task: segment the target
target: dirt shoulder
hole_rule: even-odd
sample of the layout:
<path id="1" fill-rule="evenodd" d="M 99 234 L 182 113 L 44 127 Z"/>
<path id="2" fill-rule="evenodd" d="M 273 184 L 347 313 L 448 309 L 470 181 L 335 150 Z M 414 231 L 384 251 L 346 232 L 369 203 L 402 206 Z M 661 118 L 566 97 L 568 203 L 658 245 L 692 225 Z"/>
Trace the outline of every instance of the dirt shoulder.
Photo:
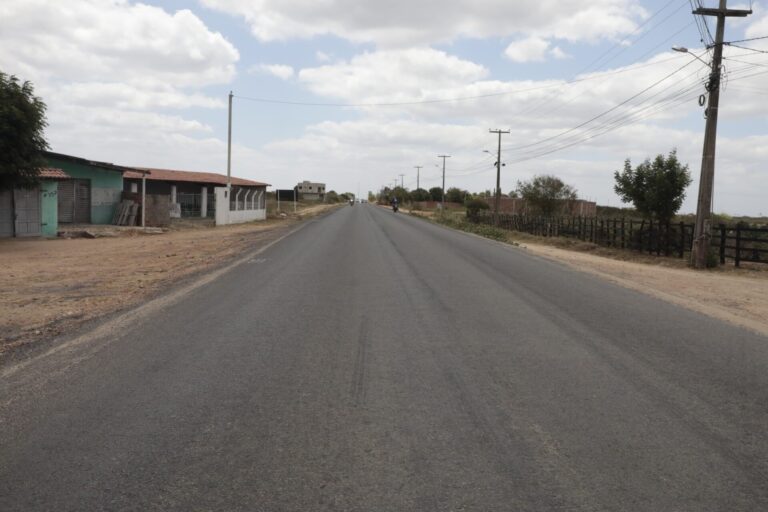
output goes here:
<path id="1" fill-rule="evenodd" d="M 294 214 L 261 222 L 215 228 L 199 228 L 189 227 L 160 234 L 140 234 L 136 232 L 126 232 L 114 237 L 41 240 L 0 240 L 0 355 L 18 347 L 73 330 L 83 323 L 106 314 L 133 306 L 161 293 L 182 279 L 216 269 L 247 250 L 268 242 L 304 219 L 324 213 L 334 206 L 318 205 L 305 208 Z"/>
<path id="2" fill-rule="evenodd" d="M 500 236 L 493 232 L 491 237 L 506 243 L 512 243 L 533 254 L 563 263 L 575 269 L 589 273 L 628 288 L 633 289 L 678 305 L 768 336 L 768 265 L 756 265 L 751 268 L 736 268 L 729 266 L 703 271 L 696 271 L 688 267 L 687 262 L 681 259 L 650 256 L 631 251 L 625 251 L 605 248 L 576 240 L 537 237 L 515 232 L 503 231 Z M 418 216 L 431 217 L 423 212 L 413 212 Z"/>

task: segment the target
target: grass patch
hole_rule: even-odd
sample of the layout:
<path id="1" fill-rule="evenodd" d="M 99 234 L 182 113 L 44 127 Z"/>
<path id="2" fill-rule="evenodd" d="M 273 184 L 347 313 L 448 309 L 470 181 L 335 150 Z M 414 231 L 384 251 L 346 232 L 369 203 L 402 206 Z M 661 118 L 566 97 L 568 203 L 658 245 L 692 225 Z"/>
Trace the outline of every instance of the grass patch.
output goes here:
<path id="1" fill-rule="evenodd" d="M 451 213 L 447 213 L 443 215 L 436 215 L 432 217 L 433 221 L 451 228 L 471 233 L 494 240 L 509 243 L 515 245 L 519 245 L 511 239 L 511 232 L 491 226 L 482 224 L 476 224 L 468 221 L 463 213 L 459 215 Z"/>

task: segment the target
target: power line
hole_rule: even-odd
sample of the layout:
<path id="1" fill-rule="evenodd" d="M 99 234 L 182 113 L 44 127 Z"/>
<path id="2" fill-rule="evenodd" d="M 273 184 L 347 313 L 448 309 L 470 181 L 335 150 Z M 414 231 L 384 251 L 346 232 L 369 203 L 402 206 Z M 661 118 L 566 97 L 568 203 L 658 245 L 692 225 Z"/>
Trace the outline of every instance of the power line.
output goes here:
<path id="1" fill-rule="evenodd" d="M 759 36 L 761 37 L 747 38 L 749 39 L 736 40 L 725 43 L 723 44 L 728 44 L 744 42 L 748 42 L 758 40 L 768 39 L 768 36 Z"/>
<path id="2" fill-rule="evenodd" d="M 539 140 L 532 143 L 514 147 L 510 147 L 504 148 L 511 150 L 522 149 L 538 145 L 556 139 L 574 131 L 596 120 L 601 118 L 633 100 L 676 74 L 692 64 L 696 61 L 690 61 L 684 65 L 637 93 L 609 109 L 576 126 L 556 135 Z"/>
<path id="3" fill-rule="evenodd" d="M 346 108 L 380 107 L 392 107 L 448 103 L 512 95 L 542 90 L 561 88 L 569 85 L 601 79 L 610 76 L 629 72 L 644 68 L 659 65 L 674 60 L 679 60 L 683 56 L 674 56 L 669 58 L 642 64 L 628 66 L 620 69 L 611 71 L 595 72 L 587 76 L 556 83 L 493 93 L 427 100 L 417 100 L 398 102 L 345 103 L 325 102 L 307 102 L 235 95 L 233 97 L 251 102 L 296 106 Z"/>

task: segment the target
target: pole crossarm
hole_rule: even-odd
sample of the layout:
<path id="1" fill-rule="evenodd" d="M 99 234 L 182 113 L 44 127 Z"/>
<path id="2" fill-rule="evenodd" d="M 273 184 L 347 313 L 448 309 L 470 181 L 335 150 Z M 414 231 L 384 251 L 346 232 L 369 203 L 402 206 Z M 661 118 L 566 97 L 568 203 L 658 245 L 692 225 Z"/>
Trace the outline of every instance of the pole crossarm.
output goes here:
<path id="1" fill-rule="evenodd" d="M 745 17 L 750 15 L 754 12 L 752 10 L 732 9 L 706 8 L 699 8 L 691 12 L 696 15 L 711 16 L 738 17 Z"/>

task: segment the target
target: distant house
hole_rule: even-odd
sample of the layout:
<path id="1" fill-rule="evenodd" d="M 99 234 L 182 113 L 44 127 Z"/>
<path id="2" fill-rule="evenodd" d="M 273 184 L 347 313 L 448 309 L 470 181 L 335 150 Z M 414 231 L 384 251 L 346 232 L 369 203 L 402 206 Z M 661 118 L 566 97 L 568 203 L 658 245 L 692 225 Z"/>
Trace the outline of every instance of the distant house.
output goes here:
<path id="1" fill-rule="evenodd" d="M 214 189 L 227 187 L 227 176 L 215 173 L 151 168 L 135 168 L 124 175 L 123 190 L 125 194 L 141 194 L 142 174 L 146 173 L 146 195 L 151 196 L 164 196 L 168 198 L 169 212 L 170 218 L 216 218 L 217 202 Z M 232 193 L 229 206 L 232 211 L 261 210 L 266 211 L 266 189 L 269 184 L 235 177 L 231 178 Z"/>
<path id="2" fill-rule="evenodd" d="M 305 180 L 296 186 L 296 190 L 302 199 L 310 201 L 324 201 L 325 197 L 326 187 L 325 183 L 310 182 Z"/>

